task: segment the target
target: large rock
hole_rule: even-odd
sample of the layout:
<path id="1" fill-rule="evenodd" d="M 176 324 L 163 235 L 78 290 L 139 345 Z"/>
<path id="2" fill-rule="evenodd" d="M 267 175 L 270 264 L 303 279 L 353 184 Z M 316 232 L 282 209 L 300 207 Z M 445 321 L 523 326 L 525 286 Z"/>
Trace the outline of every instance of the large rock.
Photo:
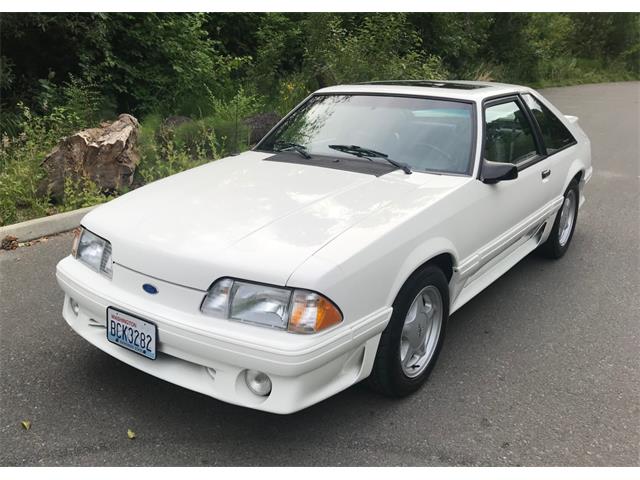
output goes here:
<path id="1" fill-rule="evenodd" d="M 137 143 L 139 124 L 135 117 L 122 113 L 114 123 L 104 123 L 98 128 L 86 129 L 64 138 L 60 142 L 42 163 L 47 175 L 40 187 L 42 193 L 48 192 L 52 199 L 59 201 L 63 200 L 65 178 L 77 179 L 83 177 L 93 181 L 105 192 L 112 191 L 124 186 L 131 186 L 135 169 L 140 160 L 137 150 Z"/>

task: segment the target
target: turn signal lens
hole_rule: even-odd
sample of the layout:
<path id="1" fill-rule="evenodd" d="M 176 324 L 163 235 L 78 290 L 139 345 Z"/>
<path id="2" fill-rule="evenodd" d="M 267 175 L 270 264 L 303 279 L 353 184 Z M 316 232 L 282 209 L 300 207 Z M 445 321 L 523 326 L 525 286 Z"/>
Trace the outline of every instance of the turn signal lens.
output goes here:
<path id="1" fill-rule="evenodd" d="M 78 256 L 77 255 L 78 247 L 82 231 L 81 227 L 75 229 L 72 247 L 71 254 L 74 258 Z"/>
<path id="2" fill-rule="evenodd" d="M 342 315 L 336 306 L 329 300 L 325 297 L 317 293 L 303 290 L 295 290 L 293 295 L 291 307 L 291 313 L 288 328 L 290 331 L 298 333 L 314 333 L 338 324 L 342 321 Z"/>
<path id="3" fill-rule="evenodd" d="M 233 285 L 233 280 L 227 278 L 219 281 L 214 284 L 209 291 L 201 307 L 201 311 L 206 314 L 214 316 L 227 317 L 229 308 L 229 300 L 231 289 Z"/>
<path id="4" fill-rule="evenodd" d="M 70 306 L 75 316 L 78 316 L 79 310 L 79 304 L 72 298 L 69 299 Z"/>

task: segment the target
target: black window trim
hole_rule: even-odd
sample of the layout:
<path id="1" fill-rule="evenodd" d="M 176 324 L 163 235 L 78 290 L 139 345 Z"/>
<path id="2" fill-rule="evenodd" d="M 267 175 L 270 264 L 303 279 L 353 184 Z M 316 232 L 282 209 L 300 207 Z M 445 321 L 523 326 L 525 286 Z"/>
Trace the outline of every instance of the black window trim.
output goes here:
<path id="1" fill-rule="evenodd" d="M 576 145 L 578 143 L 574 135 L 561 119 L 556 116 L 536 95 L 531 92 L 523 92 L 518 95 L 522 98 L 522 102 L 534 124 L 536 130 L 543 146 L 546 157 L 550 157 L 566 149 Z M 524 99 L 524 95 L 529 95 L 540 105 L 558 120 L 564 127 L 572 138 L 572 142 L 550 153 L 544 142 L 541 129 L 533 113 L 527 104 L 526 100 Z"/>
<path id="2" fill-rule="evenodd" d="M 430 95 L 410 94 L 378 92 L 355 92 L 347 90 L 341 91 L 323 92 L 315 92 L 309 95 L 303 100 L 286 115 L 273 127 L 264 136 L 251 150 L 266 153 L 274 153 L 266 150 L 260 150 L 260 147 L 265 140 L 291 116 L 303 107 L 310 100 L 314 97 L 319 96 L 351 95 L 368 96 L 399 97 L 463 103 L 471 105 L 471 115 L 472 125 L 469 163 L 466 172 L 454 172 L 431 170 L 412 170 L 416 173 L 425 173 L 439 175 L 472 177 L 474 171 L 477 149 L 477 135 L 478 131 L 477 112 L 476 102 L 472 100 Z"/>
<path id="3" fill-rule="evenodd" d="M 523 111 L 532 131 L 536 148 L 536 155 L 525 161 L 515 164 L 519 172 L 534 165 L 548 157 L 538 129 L 538 125 L 532 122 L 532 115 L 521 96 L 519 92 L 511 92 L 511 93 L 485 98 L 482 102 L 482 116 L 481 120 L 482 124 L 482 134 L 480 162 L 477 175 L 478 180 L 482 180 L 482 167 L 485 159 L 484 154 L 486 135 L 486 109 L 493 106 L 511 102 L 515 102 Z"/>

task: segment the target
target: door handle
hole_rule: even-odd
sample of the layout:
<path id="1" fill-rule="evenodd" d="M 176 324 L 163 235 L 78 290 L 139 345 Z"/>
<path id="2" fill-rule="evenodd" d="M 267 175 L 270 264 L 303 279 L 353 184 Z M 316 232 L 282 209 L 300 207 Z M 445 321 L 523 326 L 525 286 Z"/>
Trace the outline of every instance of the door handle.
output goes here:
<path id="1" fill-rule="evenodd" d="M 550 176 L 551 172 L 551 170 L 550 169 L 546 169 L 541 172 L 541 176 L 543 180 L 544 179 Z"/>

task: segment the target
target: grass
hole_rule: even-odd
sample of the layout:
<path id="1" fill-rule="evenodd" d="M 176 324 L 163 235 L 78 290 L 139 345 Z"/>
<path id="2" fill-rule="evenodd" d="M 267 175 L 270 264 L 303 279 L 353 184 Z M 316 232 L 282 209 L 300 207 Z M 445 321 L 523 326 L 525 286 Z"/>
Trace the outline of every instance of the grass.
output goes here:
<path id="1" fill-rule="evenodd" d="M 606 64 L 600 61 L 585 59 L 559 57 L 559 58 L 552 59 L 541 67 L 540 78 L 544 79 L 531 84 L 536 88 L 542 88 L 568 86 L 585 84 L 640 80 L 640 72 L 633 72 L 621 61 Z"/>

